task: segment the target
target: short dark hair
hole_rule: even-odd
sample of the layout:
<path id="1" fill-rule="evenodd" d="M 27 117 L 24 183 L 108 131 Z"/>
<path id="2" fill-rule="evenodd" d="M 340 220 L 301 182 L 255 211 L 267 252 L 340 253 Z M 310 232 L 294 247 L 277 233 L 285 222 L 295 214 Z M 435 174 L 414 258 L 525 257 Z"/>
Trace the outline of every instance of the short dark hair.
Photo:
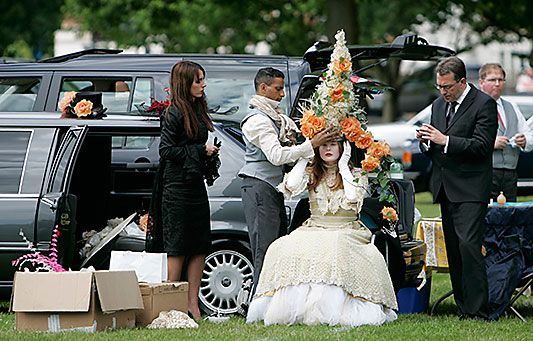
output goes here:
<path id="1" fill-rule="evenodd" d="M 463 78 L 466 78 L 466 68 L 464 62 L 459 58 L 455 56 L 451 56 L 440 61 L 435 69 L 436 73 L 442 76 L 450 73 L 454 73 L 454 81 L 458 81 Z"/>
<path id="2" fill-rule="evenodd" d="M 255 90 L 257 91 L 261 83 L 264 83 L 268 85 L 271 85 L 275 77 L 276 78 L 280 78 L 284 79 L 285 77 L 282 71 L 279 70 L 271 67 L 265 67 L 267 68 L 263 68 L 259 69 L 255 77 L 254 82 Z"/>
<path id="3" fill-rule="evenodd" d="M 505 71 L 502 66 L 498 63 L 485 63 L 479 70 L 479 79 L 484 80 L 487 75 L 490 71 L 500 71 L 505 79 L 506 75 Z"/>

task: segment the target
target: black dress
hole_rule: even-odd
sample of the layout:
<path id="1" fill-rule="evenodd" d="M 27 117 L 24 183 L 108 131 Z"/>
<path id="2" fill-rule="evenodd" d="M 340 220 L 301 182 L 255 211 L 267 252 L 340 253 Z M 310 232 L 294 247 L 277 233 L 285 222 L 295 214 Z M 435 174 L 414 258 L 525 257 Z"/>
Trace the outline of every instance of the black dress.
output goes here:
<path id="1" fill-rule="evenodd" d="M 197 134 L 193 139 L 189 139 L 185 132 L 183 124 L 183 116 L 175 107 L 171 106 L 168 112 L 161 116 L 161 138 L 159 150 L 162 169 L 162 187 L 161 206 L 163 241 L 164 251 L 170 256 L 188 256 L 208 253 L 211 246 L 210 217 L 210 210 L 204 178 L 206 153 L 205 144 L 208 138 L 208 128 L 201 122 Z"/>

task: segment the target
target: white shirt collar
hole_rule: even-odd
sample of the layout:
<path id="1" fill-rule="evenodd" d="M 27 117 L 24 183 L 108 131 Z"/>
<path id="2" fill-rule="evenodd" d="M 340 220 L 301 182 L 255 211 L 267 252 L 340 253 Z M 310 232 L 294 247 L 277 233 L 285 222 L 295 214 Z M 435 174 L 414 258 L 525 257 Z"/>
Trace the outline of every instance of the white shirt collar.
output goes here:
<path id="1" fill-rule="evenodd" d="M 456 101 L 458 103 L 457 107 L 459 107 L 467 95 L 468 93 L 471 89 L 470 85 L 467 83 L 466 82 L 466 87 L 465 89 L 461 95 Z"/>

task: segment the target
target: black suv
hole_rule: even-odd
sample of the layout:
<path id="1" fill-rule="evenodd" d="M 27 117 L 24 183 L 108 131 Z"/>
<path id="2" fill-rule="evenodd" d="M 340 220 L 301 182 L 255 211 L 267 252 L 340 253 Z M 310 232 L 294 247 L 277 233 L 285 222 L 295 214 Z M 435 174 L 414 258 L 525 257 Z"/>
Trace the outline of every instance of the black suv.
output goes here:
<path id="1" fill-rule="evenodd" d="M 80 257 L 78 243 L 84 231 L 103 228 L 108 218 L 123 217 L 148 208 L 154 172 L 158 165 L 157 151 L 159 128 L 158 118 L 143 116 L 151 98 L 164 99 L 171 66 L 178 60 L 185 59 L 197 61 L 205 67 L 207 74 L 207 94 L 216 129 L 214 135 L 222 141 L 220 177 L 209 190 L 214 249 L 207 257 L 200 293 L 201 308 L 209 312 L 233 313 L 237 310 L 236 297 L 243 281 L 252 276 L 253 269 L 249 249 L 247 232 L 240 195 L 240 179 L 236 176 L 243 163 L 244 148 L 239 123 L 248 108 L 246 104 L 253 92 L 253 78 L 258 68 L 269 66 L 278 68 L 286 74 L 286 90 L 285 109 L 297 119 L 296 97 L 305 98 L 313 89 L 321 70 L 327 66 L 332 49 L 308 51 L 303 59 L 267 56 L 145 55 L 125 55 L 100 50 L 59 57 L 39 63 L 0 65 L 0 118 L 0 287 L 7 292 L 12 284 L 13 270 L 9 261 L 30 250 L 19 234 L 20 230 L 41 251 L 48 251 L 52 228 L 58 225 L 62 231 L 59 242 L 59 256 L 64 265 L 73 269 L 90 265 L 106 268 L 108 257 L 94 257 L 89 261 Z M 383 59 L 393 56 L 412 59 L 426 59 L 448 54 L 449 50 L 430 46 L 410 37 L 382 46 L 357 46 L 350 49 L 355 59 Z M 64 91 L 99 91 L 103 93 L 103 104 L 109 108 L 107 118 L 100 120 L 59 119 L 57 104 Z M 401 193 L 400 209 L 401 231 L 409 232 L 412 225 L 414 198 L 409 184 L 396 186 Z M 143 239 L 128 243 L 128 249 L 143 250 Z M 289 219 L 296 202 L 287 202 Z M 109 248 L 119 248 L 115 238 Z"/>

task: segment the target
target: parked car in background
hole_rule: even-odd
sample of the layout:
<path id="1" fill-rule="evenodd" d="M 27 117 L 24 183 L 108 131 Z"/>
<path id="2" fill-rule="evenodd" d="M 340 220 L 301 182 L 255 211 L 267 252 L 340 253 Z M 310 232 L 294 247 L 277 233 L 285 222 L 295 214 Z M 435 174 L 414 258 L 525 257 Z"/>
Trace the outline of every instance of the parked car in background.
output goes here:
<path id="1" fill-rule="evenodd" d="M 412 133 L 408 132 L 410 138 L 406 138 L 403 144 L 402 152 L 395 155 L 400 157 L 404 168 L 404 176 L 413 181 L 416 191 L 420 192 L 428 190 L 428 184 L 431 167 L 431 160 L 420 151 L 418 142 Z M 527 153 L 521 152 L 517 168 L 519 193 L 523 195 L 533 192 L 533 153 L 529 152 Z M 525 118 L 530 128 L 533 129 L 533 96 L 527 96 L 518 95 L 514 96 L 503 96 L 504 99 L 511 101 L 517 104 Z M 410 126 L 405 125 L 402 129 L 415 129 L 424 123 L 429 123 L 431 115 L 431 106 L 428 106 L 409 121 Z M 393 129 L 391 128 L 391 134 Z"/>

